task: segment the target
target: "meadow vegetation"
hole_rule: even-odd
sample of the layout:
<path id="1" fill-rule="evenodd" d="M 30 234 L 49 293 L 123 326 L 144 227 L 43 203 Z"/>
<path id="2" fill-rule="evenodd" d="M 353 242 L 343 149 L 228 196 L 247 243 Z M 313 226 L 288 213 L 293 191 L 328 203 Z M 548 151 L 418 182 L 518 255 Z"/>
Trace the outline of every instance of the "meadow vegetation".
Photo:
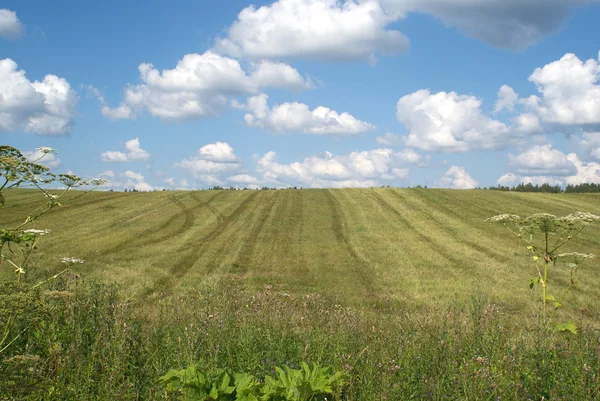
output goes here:
<path id="1" fill-rule="evenodd" d="M 203 191 L 139 193 L 95 192 L 68 203 L 78 192 L 64 194 L 64 203 L 30 225 L 32 229 L 52 231 L 42 239 L 26 278 L 16 283 L 12 269 L 0 268 L 0 325 L 18 314 L 13 331 L 22 333 L 0 357 L 0 399 L 172 399 L 185 394 L 170 391 L 157 380 L 171 370 L 194 367 L 210 376 L 226 371 L 247 373 L 259 381 L 276 376 L 279 367 L 300 368 L 303 362 L 329 368 L 344 375 L 344 385 L 334 397 L 345 400 L 454 399 L 593 399 L 600 397 L 600 271 L 594 262 L 578 265 L 578 283 L 569 290 L 560 318 L 577 323 L 578 334 L 549 333 L 539 307 L 540 293 L 529 288 L 529 278 L 537 275 L 530 251 L 501 226 L 485 224 L 485 219 L 503 213 L 525 216 L 542 212 L 563 216 L 578 211 L 598 214 L 598 194 L 550 194 L 471 190 L 377 188 L 373 189 L 245 191 Z M 5 205 L 0 210 L 0 227 L 12 227 L 48 197 L 31 189 L 5 190 Z M 565 252 L 599 253 L 600 224 L 591 224 L 565 247 Z M 569 268 L 556 267 L 551 271 L 553 283 L 564 286 L 572 280 Z M 46 280 L 69 265 L 71 270 L 51 280 Z M 65 264 L 63 259 L 75 257 L 86 262 Z"/>

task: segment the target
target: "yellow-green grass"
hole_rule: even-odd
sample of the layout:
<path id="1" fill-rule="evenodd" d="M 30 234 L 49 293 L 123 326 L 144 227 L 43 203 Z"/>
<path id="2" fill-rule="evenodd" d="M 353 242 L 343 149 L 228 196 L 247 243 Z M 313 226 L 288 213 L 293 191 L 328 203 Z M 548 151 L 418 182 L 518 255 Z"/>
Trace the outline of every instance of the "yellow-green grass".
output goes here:
<path id="1" fill-rule="evenodd" d="M 506 312 L 524 316 L 535 315 L 539 291 L 529 289 L 529 278 L 535 274 L 527 250 L 500 225 L 484 223 L 485 218 L 501 213 L 525 215 L 542 212 L 563 215 L 578 211 L 600 214 L 600 196 L 595 194 L 536 194 L 479 190 L 413 189 L 376 188 L 372 189 L 316 189 L 264 191 L 208 191 L 136 193 L 97 192 L 88 194 L 48 213 L 31 227 L 53 230 L 40 244 L 41 260 L 37 269 L 43 272 L 56 272 L 66 266 L 59 260 L 64 257 L 84 258 L 86 262 L 73 268 L 88 277 L 122 284 L 131 297 L 150 301 L 166 295 L 192 292 L 206 281 L 226 277 L 251 289 L 269 285 L 278 291 L 294 294 L 319 292 L 343 304 L 372 307 L 389 302 L 406 305 L 414 310 L 446 307 L 450 301 L 484 294 Z M 596 323 L 600 304 L 600 268 L 598 260 L 580 267 L 578 285 L 567 297 L 565 313 Z M 7 204 L 0 211 L 0 227 L 12 227 L 44 200 L 40 193 L 31 190 L 14 190 L 6 192 Z M 567 250 L 600 254 L 600 224 L 592 224 Z M 552 268 L 550 286 L 568 282 L 567 268 Z"/>

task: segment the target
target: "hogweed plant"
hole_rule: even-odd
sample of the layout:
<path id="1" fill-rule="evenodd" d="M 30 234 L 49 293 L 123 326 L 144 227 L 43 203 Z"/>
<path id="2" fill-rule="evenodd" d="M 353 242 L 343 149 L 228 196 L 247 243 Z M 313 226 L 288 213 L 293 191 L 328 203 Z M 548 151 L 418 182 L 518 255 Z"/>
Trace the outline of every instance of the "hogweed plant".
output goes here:
<path id="1" fill-rule="evenodd" d="M 30 212 L 22 221 L 12 228 L 0 227 L 0 268 L 7 266 L 14 271 L 16 281 L 21 283 L 34 257 L 34 253 L 40 240 L 46 235 L 50 234 L 50 230 L 27 228 L 55 207 L 60 207 L 67 192 L 75 188 L 85 189 L 78 195 L 70 199 L 71 201 L 108 182 L 101 179 L 85 180 L 73 174 L 56 174 L 51 172 L 49 168 L 40 163 L 47 155 L 57 153 L 55 149 L 44 147 L 35 149 L 41 155 L 37 159 L 31 160 L 14 147 L 4 145 L 0 145 L 0 212 L 6 205 L 6 194 L 8 189 L 20 187 L 31 187 L 43 193 L 45 200 L 41 205 Z M 16 316 L 12 315 L 7 319 L 0 341 L 0 354 L 13 342 L 8 340 Z M 33 286 L 33 289 L 59 276 L 69 269 L 65 270 Z M 70 258 L 64 263 L 79 263 L 79 259 Z M 47 187 L 54 184 L 59 190 L 52 191 Z"/>
<path id="2" fill-rule="evenodd" d="M 559 324 L 554 323 L 555 314 L 563 305 L 564 299 L 576 282 L 577 270 L 581 263 L 594 259 L 595 255 L 575 252 L 563 253 L 558 253 L 566 244 L 574 240 L 588 224 L 600 220 L 600 216 L 582 212 L 578 212 L 562 217 L 558 217 L 552 214 L 540 213 L 523 218 L 517 215 L 502 214 L 486 219 L 486 222 L 495 223 L 503 223 L 510 233 L 519 239 L 531 254 L 532 260 L 535 266 L 536 276 L 530 279 L 530 288 L 534 289 L 536 285 L 540 285 L 542 308 L 541 316 L 544 328 L 548 330 L 577 333 L 577 326 L 571 322 Z M 549 293 L 549 269 L 551 265 L 554 267 L 563 262 L 565 267 L 569 269 L 570 277 L 567 285 L 556 296 Z"/>

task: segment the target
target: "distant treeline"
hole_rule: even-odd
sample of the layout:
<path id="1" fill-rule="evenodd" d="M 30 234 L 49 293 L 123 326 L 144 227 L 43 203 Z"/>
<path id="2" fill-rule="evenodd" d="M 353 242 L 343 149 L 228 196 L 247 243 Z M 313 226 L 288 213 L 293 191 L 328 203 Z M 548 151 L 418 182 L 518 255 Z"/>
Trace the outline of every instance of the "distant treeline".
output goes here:
<path id="1" fill-rule="evenodd" d="M 591 184 L 587 183 L 575 185 L 568 185 L 564 188 L 558 185 L 553 186 L 546 183 L 540 185 L 538 184 L 534 185 L 530 183 L 526 184 L 522 183 L 513 187 L 499 185 L 494 187 L 485 188 L 477 187 L 476 189 L 503 191 L 524 192 L 551 193 L 600 193 L 600 184 L 592 183 Z M 254 190 L 256 189 L 246 188 L 213 186 L 207 190 Z M 259 189 L 262 190 L 293 189 L 303 189 L 302 187 L 270 188 L 265 186 Z M 147 192 L 134 189 L 129 189 L 125 188 L 123 192 Z M 429 187 L 418 185 L 412 188 L 426 189 Z M 160 191 L 168 191 L 173 190 L 164 188 Z M 152 192 L 158 191 L 158 189 L 154 189 Z M 390 188 L 390 186 L 381 186 Z M 108 191 L 113 191 L 113 188 Z"/>
<path id="2" fill-rule="evenodd" d="M 521 183 L 519 185 L 510 187 L 501 185 L 487 189 L 491 190 L 525 192 L 557 193 L 600 193 L 600 184 L 592 183 L 591 184 L 587 183 L 575 185 L 568 185 L 564 188 L 557 185 L 552 186 L 546 183 L 539 185 L 538 184 L 534 185 L 530 183 L 526 184 Z"/>

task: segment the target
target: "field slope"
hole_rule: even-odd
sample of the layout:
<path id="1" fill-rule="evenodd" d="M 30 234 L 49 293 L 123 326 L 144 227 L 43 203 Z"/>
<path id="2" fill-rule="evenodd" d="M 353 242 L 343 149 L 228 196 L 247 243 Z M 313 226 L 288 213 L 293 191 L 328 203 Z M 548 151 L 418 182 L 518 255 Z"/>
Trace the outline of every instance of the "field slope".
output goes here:
<path id="1" fill-rule="evenodd" d="M 378 188 L 374 189 L 316 189 L 264 191 L 204 191 L 137 193 L 94 192 L 49 213 L 33 226 L 52 230 L 39 247 L 44 254 L 38 269 L 52 271 L 63 268 L 59 258 L 72 256 L 85 259 L 86 263 L 74 267 L 86 276 L 122 283 L 133 296 L 151 299 L 170 294 L 191 291 L 206 280 L 227 276 L 243 286 L 261 288 L 267 284 L 279 291 L 293 293 L 320 292 L 346 303 L 369 306 L 389 301 L 414 306 L 444 306 L 449 300 L 482 293 L 509 311 L 528 313 L 537 294 L 528 289 L 528 279 L 534 274 L 525 252 L 501 225 L 484 224 L 485 218 L 501 213 L 525 215 L 541 212 L 563 215 L 579 210 L 600 214 L 600 196 L 592 194 L 547 194 L 513 193 L 480 190 L 408 189 Z M 571 310 L 590 320 L 597 319 L 600 302 L 600 270 L 595 262 L 581 268 L 579 287 L 569 296 Z M 0 210 L 0 227 L 11 227 L 43 200 L 36 191 L 14 190 L 7 193 L 7 205 Z M 600 254 L 600 224 L 586 229 L 577 244 L 569 249 Z M 555 272 L 560 283 L 566 281 L 566 274 L 559 270 Z"/>

